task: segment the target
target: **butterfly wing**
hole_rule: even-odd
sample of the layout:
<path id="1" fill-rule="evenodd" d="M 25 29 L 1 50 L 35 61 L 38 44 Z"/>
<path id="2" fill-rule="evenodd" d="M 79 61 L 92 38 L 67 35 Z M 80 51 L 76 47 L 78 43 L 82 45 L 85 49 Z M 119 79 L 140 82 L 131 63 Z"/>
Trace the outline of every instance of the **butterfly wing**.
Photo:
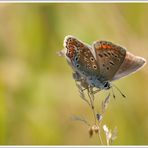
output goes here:
<path id="1" fill-rule="evenodd" d="M 113 42 L 103 41 L 97 41 L 93 43 L 92 47 L 96 54 L 96 58 L 99 66 L 100 72 L 100 81 L 111 81 L 115 74 L 116 73 L 123 62 L 126 54 L 126 50 L 123 48 L 119 46 L 112 43 Z"/>
<path id="2" fill-rule="evenodd" d="M 64 47 L 66 50 L 66 56 L 73 69 L 81 74 L 85 76 L 97 75 L 99 72 L 99 67 L 91 51 L 91 47 L 79 40 L 72 36 L 66 36 L 64 42 Z"/>
<path id="3" fill-rule="evenodd" d="M 119 69 L 115 75 L 112 80 L 116 80 L 126 76 L 135 72 L 140 69 L 145 65 L 146 61 L 144 58 L 136 56 L 128 52 L 127 51 L 126 56 L 124 60 Z"/>

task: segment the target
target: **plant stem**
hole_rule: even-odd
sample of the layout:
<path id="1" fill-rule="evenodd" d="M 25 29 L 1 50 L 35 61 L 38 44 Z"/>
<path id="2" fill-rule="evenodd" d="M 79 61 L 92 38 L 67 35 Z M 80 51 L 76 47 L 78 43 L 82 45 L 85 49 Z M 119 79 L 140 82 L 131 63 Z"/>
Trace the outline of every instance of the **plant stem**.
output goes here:
<path id="1" fill-rule="evenodd" d="M 90 92 L 88 89 L 87 93 L 88 91 L 88 95 L 90 100 L 91 108 L 93 113 L 95 125 L 96 125 L 96 116 L 94 106 L 94 101 L 92 97 L 91 98 L 92 94 L 91 96 L 89 92 Z"/>
<path id="2" fill-rule="evenodd" d="M 100 134 L 100 128 L 98 133 L 99 139 L 101 144 L 104 145 L 103 142 L 102 138 Z"/>

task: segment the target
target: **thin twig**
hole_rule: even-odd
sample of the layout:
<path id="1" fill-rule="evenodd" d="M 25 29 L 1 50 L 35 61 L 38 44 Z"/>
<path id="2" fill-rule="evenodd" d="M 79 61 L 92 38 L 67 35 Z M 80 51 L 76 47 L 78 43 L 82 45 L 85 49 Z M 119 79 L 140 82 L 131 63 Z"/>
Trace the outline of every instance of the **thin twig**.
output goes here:
<path id="1" fill-rule="evenodd" d="M 104 145 L 103 142 L 102 138 L 100 134 L 100 128 L 98 133 L 99 139 L 101 144 Z"/>
<path id="2" fill-rule="evenodd" d="M 90 125 L 87 120 L 86 120 L 82 117 L 77 116 L 73 116 L 72 119 L 78 121 L 80 121 L 84 123 L 88 126 L 90 127 Z"/>
<path id="3" fill-rule="evenodd" d="M 82 99 L 83 100 L 90 106 L 91 106 L 89 102 L 86 98 L 84 92 L 84 90 L 87 90 L 85 88 L 83 89 L 80 84 L 79 84 L 75 81 L 76 82 L 76 86 L 77 86 L 79 90 L 80 96 Z"/>
<path id="4" fill-rule="evenodd" d="M 96 126 L 96 116 L 94 106 L 94 102 L 91 97 L 89 93 L 89 88 L 87 92 L 88 94 L 88 96 L 90 100 L 91 108 L 93 113 L 95 124 Z"/>

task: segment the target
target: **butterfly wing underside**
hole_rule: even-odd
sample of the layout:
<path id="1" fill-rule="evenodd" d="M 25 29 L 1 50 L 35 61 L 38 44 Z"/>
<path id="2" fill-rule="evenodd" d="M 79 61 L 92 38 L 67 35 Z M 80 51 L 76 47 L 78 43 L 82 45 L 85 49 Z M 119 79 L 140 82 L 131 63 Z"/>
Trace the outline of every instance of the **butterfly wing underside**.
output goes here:
<path id="1" fill-rule="evenodd" d="M 93 55 L 91 51 L 91 47 L 88 45 L 79 40 L 72 36 L 66 36 L 64 42 L 64 47 L 66 50 L 66 55 L 68 58 L 68 60 L 74 70 L 85 76 L 91 76 L 92 74 L 94 75 L 99 73 L 99 67 L 96 60 Z"/>
<path id="2" fill-rule="evenodd" d="M 117 71 L 118 71 L 119 68 L 123 62 L 126 54 L 126 50 L 125 49 L 110 42 L 106 41 L 97 41 L 93 43 L 92 47 L 94 51 L 96 54 L 96 59 L 98 63 L 100 71 L 100 80 L 103 81 L 112 81 L 112 79 Z"/>
<path id="3" fill-rule="evenodd" d="M 112 80 L 116 80 L 126 76 L 135 72 L 140 69 L 145 65 L 146 61 L 144 58 L 136 56 L 128 52 L 127 51 L 126 56 L 124 60 L 119 69 L 115 75 Z"/>

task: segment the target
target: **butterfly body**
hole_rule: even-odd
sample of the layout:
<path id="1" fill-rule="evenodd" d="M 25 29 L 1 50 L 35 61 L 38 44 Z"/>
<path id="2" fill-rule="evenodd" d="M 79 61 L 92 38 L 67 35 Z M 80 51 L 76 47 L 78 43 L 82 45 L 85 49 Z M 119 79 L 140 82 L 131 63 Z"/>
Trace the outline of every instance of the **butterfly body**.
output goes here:
<path id="1" fill-rule="evenodd" d="M 111 42 L 105 41 L 97 41 L 92 44 L 92 46 L 90 46 L 84 43 L 76 38 L 72 36 L 66 36 L 64 42 L 65 56 L 68 62 L 74 71 L 78 74 L 79 78 L 80 79 L 84 79 L 90 86 L 95 87 L 101 89 L 109 89 L 111 86 L 111 81 L 121 78 L 132 73 L 136 71 L 140 68 L 145 64 L 146 60 L 140 57 L 135 56 L 132 54 L 126 51 L 126 49 L 120 46 L 116 45 Z"/>

